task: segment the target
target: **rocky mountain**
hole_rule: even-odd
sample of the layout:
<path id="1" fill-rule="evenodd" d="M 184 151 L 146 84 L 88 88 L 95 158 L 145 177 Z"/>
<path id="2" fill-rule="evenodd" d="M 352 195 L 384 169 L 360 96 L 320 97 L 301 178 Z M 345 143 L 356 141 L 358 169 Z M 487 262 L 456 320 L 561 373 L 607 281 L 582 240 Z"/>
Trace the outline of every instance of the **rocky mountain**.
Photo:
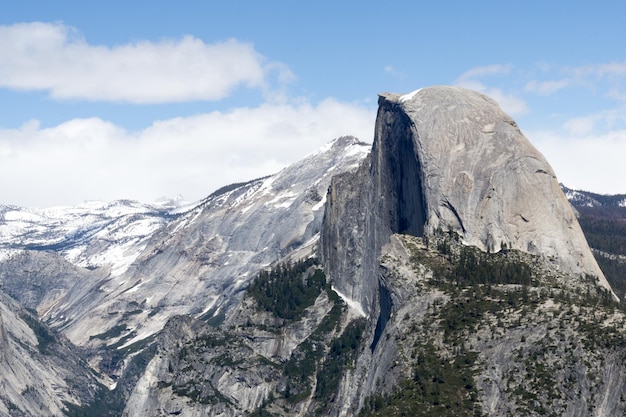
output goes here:
<path id="1" fill-rule="evenodd" d="M 128 268 L 145 247 L 147 237 L 190 207 L 177 207 L 176 202 L 172 201 L 151 205 L 122 200 L 109 203 L 99 202 L 88 202 L 78 206 L 58 207 L 39 209 L 32 209 L 9 206 L 0 206 L 0 257 L 5 258 L 19 250 L 52 251 L 61 255 L 73 264 L 85 268 L 92 269 L 103 267 L 111 269 L 111 275 L 120 275 Z"/>
<path id="2" fill-rule="evenodd" d="M 61 416 L 66 408 L 72 406 L 79 407 L 92 402 L 101 386 L 98 377 L 82 357 L 80 352 L 67 341 L 39 321 L 37 317 L 0 292 L 0 368 L 2 372 L 0 379 L 0 415 L 16 417 L 27 416 Z"/>
<path id="3" fill-rule="evenodd" d="M 282 258 L 310 256 L 315 247 L 321 225 L 326 192 L 332 175 L 356 168 L 370 147 L 349 136 L 336 140 L 299 162 L 270 177 L 224 187 L 197 204 L 181 207 L 151 206 L 128 201 L 109 203 L 89 203 L 84 206 L 38 210 L 3 207 L 0 229 L 3 239 L 0 267 L 0 289 L 37 313 L 42 321 L 84 349 L 91 365 L 103 375 L 103 382 L 113 388 L 134 357 L 144 351 L 170 318 L 177 315 L 204 317 L 222 316 L 242 298 L 242 291 L 259 270 Z"/>
<path id="4" fill-rule="evenodd" d="M 614 195 L 606 195 L 594 193 L 586 191 L 571 189 L 561 184 L 561 188 L 572 205 L 578 209 L 583 208 L 604 208 L 608 209 L 613 208 L 626 208 L 626 195 L 622 194 Z"/>
<path id="5" fill-rule="evenodd" d="M 8 350 L 29 357 L 28 369 L 38 369 L 57 385 L 35 385 L 31 395 L 16 400 L 20 385 L 1 372 L 0 383 L 14 388 L 1 401 L 0 415 L 37 415 L 35 407 L 48 407 L 45 415 L 92 416 L 222 416 L 519 415 L 612 416 L 626 413 L 626 317 L 611 284 L 596 262 L 574 213 L 547 162 L 495 102 L 481 94 L 454 87 L 430 87 L 405 95 L 381 94 L 373 146 L 344 136 L 273 176 L 225 187 L 197 203 L 180 207 L 121 202 L 41 211 L 4 206 L 1 211 L 0 301 L 12 307 L 2 310 L 3 332 L 28 350 Z M 37 354 L 37 329 L 44 329 L 90 369 L 50 361 Z M 26 308 L 35 315 L 12 317 L 13 312 Z"/>

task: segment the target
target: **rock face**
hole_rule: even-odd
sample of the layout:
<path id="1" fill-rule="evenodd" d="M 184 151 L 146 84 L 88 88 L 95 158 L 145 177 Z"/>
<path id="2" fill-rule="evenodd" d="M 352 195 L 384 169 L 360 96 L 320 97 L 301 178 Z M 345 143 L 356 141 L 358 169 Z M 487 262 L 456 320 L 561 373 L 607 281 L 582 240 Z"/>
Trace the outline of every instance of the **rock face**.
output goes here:
<path id="1" fill-rule="evenodd" d="M 75 208 L 32 210 L 0 206 L 0 288 L 29 308 L 37 310 L 42 320 L 65 335 L 74 343 L 94 351 L 96 368 L 103 351 L 118 347 L 142 346 L 140 342 L 159 332 L 170 318 L 177 315 L 208 316 L 223 313 L 238 302 L 243 289 L 259 270 L 278 260 L 291 256 L 297 259 L 310 255 L 315 249 L 323 217 L 326 192 L 333 176 L 357 169 L 371 147 L 353 137 L 342 137 L 276 174 L 242 184 L 227 186 L 194 205 L 183 208 L 146 205 L 127 201 L 88 204 Z M 99 370 L 117 377 L 124 365 L 108 364 Z"/>
<path id="2" fill-rule="evenodd" d="M 358 174 L 348 174 L 333 181 L 327 206 L 321 253 L 331 277 L 337 277 L 337 287 L 363 304 L 365 311 L 373 311 L 378 284 L 378 274 L 373 253 L 378 253 L 392 233 L 406 233 L 416 236 L 431 236 L 438 231 L 451 231 L 459 235 L 464 243 L 489 252 L 496 252 L 504 248 L 515 249 L 543 256 L 566 272 L 579 276 L 591 275 L 597 278 L 599 285 L 612 291 L 591 252 L 574 214 L 557 181 L 554 172 L 543 156 L 529 143 L 515 123 L 493 100 L 479 93 L 455 87 L 430 87 L 406 95 L 384 94 L 380 95 L 374 142 L 369 167 L 363 167 Z M 348 228 L 337 228 L 336 223 L 345 221 L 345 212 L 357 233 Z M 364 261 L 359 252 L 368 254 Z M 350 269 L 356 274 L 345 274 Z"/>
<path id="3" fill-rule="evenodd" d="M 585 291 L 571 290 L 560 281 L 548 278 L 563 273 L 540 257 L 514 250 L 490 254 L 464 245 L 446 235 L 447 242 L 429 240 L 405 235 L 392 235 L 389 243 L 382 248 L 380 271 L 392 301 L 392 313 L 378 345 L 370 355 L 369 349 L 362 353 L 356 365 L 356 374 L 362 374 L 361 379 L 340 385 L 352 407 L 352 415 L 378 416 L 385 415 L 508 416 L 512 415 L 607 416 L 625 415 L 626 383 L 624 361 L 626 334 L 626 315 L 613 305 L 603 306 Z M 523 271 L 522 264 L 529 266 L 530 285 L 519 285 L 525 278 L 500 271 Z M 491 285 L 469 284 L 467 276 L 481 265 L 480 279 Z M 466 261 L 477 255 L 480 260 L 464 271 L 457 250 Z"/>
<path id="4" fill-rule="evenodd" d="M 86 208 L 46 212 L 0 206 L 0 351 L 0 416 L 9 415 L 160 415 L 213 416 L 268 415 L 280 416 L 475 415 L 528 415 L 601 416 L 624 415 L 626 408 L 626 315 L 618 307 L 547 162 L 525 139 L 513 121 L 484 95 L 457 88 L 435 86 L 406 95 L 381 95 L 373 148 L 349 136 L 340 139 L 275 175 L 226 187 L 186 208 L 148 206 L 126 201 L 98 206 L 95 215 Z M 91 366 L 102 373 L 96 377 L 65 338 L 80 346 Z"/>
<path id="5" fill-rule="evenodd" d="M 0 291 L 0 416 L 22 417 L 29 416 L 61 416 L 69 407 L 83 405 L 92 401 L 100 386 L 94 374 L 87 364 L 66 340 L 56 335 L 36 318 Z"/>
<path id="6" fill-rule="evenodd" d="M 120 325 L 126 330 L 117 335 L 130 344 L 145 338 L 161 330 L 171 316 L 186 314 L 196 317 L 223 313 L 238 302 L 242 290 L 260 269 L 289 255 L 299 258 L 309 255 L 315 248 L 322 222 L 325 194 L 333 175 L 356 169 L 369 150 L 369 146 L 352 137 L 343 137 L 334 141 L 324 148 L 272 176 L 225 188 L 213 194 L 151 235 L 145 248 L 123 275 L 112 276 L 99 286 L 100 296 L 90 304 L 73 305 L 66 308 L 65 316 L 75 315 L 76 319 L 63 325 L 64 331 L 72 341 L 80 345 L 96 343 L 93 327 L 96 322 L 99 334 Z"/>
<path id="7" fill-rule="evenodd" d="M 426 226 L 429 234 L 437 229 L 452 230 L 459 234 L 465 243 L 492 252 L 507 247 L 555 258 L 566 272 L 591 274 L 600 278 L 603 286 L 609 287 L 589 250 L 581 230 L 548 162 L 528 141 L 512 119 L 503 112 L 493 100 L 478 93 L 451 87 L 426 88 L 406 96 L 382 95 L 380 101 L 380 121 L 377 129 L 381 129 L 381 139 L 402 140 L 394 131 L 394 120 L 402 120 L 397 114 L 405 114 L 411 122 L 407 129 L 421 167 L 422 187 L 426 209 Z"/>

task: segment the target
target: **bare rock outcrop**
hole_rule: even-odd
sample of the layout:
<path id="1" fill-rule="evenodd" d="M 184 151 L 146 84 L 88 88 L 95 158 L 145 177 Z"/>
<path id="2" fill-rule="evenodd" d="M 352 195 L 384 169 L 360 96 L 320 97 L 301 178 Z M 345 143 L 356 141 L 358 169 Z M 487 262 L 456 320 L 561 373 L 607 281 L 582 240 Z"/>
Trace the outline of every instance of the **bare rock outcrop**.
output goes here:
<path id="1" fill-rule="evenodd" d="M 552 258 L 568 273 L 596 275 L 604 287 L 610 288 L 592 255 L 572 210 L 559 185 L 553 170 L 542 154 L 531 145 L 513 120 L 500 109 L 496 102 L 484 95 L 455 87 L 432 87 L 405 96 L 383 95 L 380 100 L 382 120 L 388 120 L 398 113 L 406 115 L 412 122 L 409 129 L 422 170 L 423 191 L 427 208 L 427 229 L 430 234 L 438 228 L 455 230 L 465 243 L 492 252 L 508 247 Z"/>
<path id="2" fill-rule="evenodd" d="M 380 95 L 374 142 L 371 156 L 359 172 L 347 174 L 334 180 L 330 189 L 320 251 L 330 276 L 337 279 L 337 287 L 363 305 L 365 311 L 375 313 L 379 273 L 375 258 L 392 233 L 405 233 L 417 236 L 431 236 L 440 231 L 452 231 L 459 235 L 464 244 L 475 246 L 486 252 L 497 252 L 504 248 L 515 249 L 542 256 L 562 271 L 575 277 L 594 276 L 601 287 L 612 291 L 590 250 L 572 209 L 560 188 L 554 172 L 544 157 L 529 142 L 512 119 L 502 111 L 495 101 L 479 93 L 456 87 L 430 87 L 404 95 L 386 93 Z M 341 217 L 342 222 L 351 217 L 352 227 L 334 227 Z M 367 259 L 353 250 L 366 247 Z M 349 208 L 356 205 L 362 207 L 354 213 L 345 215 Z M 346 273 L 351 265 L 353 273 Z"/>

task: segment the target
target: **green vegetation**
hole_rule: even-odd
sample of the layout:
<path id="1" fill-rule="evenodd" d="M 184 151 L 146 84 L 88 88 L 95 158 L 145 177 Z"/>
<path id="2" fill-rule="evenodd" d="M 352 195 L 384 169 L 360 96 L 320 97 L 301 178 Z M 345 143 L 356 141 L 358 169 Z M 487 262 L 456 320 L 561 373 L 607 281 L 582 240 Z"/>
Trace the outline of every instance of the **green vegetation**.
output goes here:
<path id="1" fill-rule="evenodd" d="M 270 312 L 278 317 L 289 320 L 296 320 L 301 317 L 305 309 L 311 306 L 322 291 L 326 286 L 326 279 L 324 274 L 319 268 L 312 272 L 308 272 L 311 267 L 317 264 L 317 259 L 311 258 L 303 261 L 299 261 L 294 264 L 280 264 L 269 271 L 261 271 L 258 277 L 249 286 L 246 293 L 257 302 L 259 309 Z"/>
<path id="2" fill-rule="evenodd" d="M 434 280 L 443 280 L 463 285 L 488 284 L 514 284 L 529 285 L 533 282 L 531 268 L 524 262 L 515 258 L 516 251 L 503 250 L 496 254 L 484 252 L 473 246 L 462 246 L 452 249 L 453 244 L 447 237 L 438 242 L 437 247 L 440 253 L 448 260 L 449 264 L 445 269 L 439 269 Z"/>
<path id="3" fill-rule="evenodd" d="M 483 414 L 479 402 L 478 377 L 482 387 L 492 384 L 489 379 L 501 371 L 502 377 L 493 382 L 502 390 L 503 400 L 509 408 L 503 412 L 523 416 L 539 415 L 556 416 L 572 403 L 571 395 L 585 395 L 591 411 L 597 401 L 595 391 L 607 357 L 613 357 L 622 362 L 626 360 L 624 327 L 625 319 L 617 313 L 619 306 L 611 299 L 610 294 L 596 284 L 597 278 L 592 276 L 580 277 L 579 286 L 564 285 L 557 277 L 546 276 L 545 272 L 532 256 L 505 248 L 496 254 L 483 253 L 474 248 L 464 246 L 450 234 L 440 234 L 422 247 L 420 239 L 408 237 L 402 239 L 410 254 L 414 269 L 423 278 L 415 282 L 416 295 L 431 299 L 425 315 L 412 320 L 407 312 L 402 320 L 409 323 L 409 331 L 394 336 L 402 359 L 396 372 L 400 382 L 390 393 L 373 395 L 366 400 L 359 416 L 479 416 Z M 502 343 L 514 346 L 509 352 L 502 352 Z M 401 379 L 407 367 L 411 370 L 410 376 Z M 497 355 L 505 355 L 496 362 L 492 362 Z M 493 372 L 484 373 L 488 366 Z"/>
<path id="4" fill-rule="evenodd" d="M 117 359 L 119 361 L 124 353 L 127 354 L 131 351 L 139 351 L 139 353 L 132 357 L 127 367 L 125 374 L 130 376 L 119 381 L 115 389 L 112 391 L 100 384 L 92 401 L 88 404 L 80 406 L 66 402 L 64 403 L 66 408 L 65 412 L 67 417 L 120 417 L 124 409 L 126 401 L 139 376 L 153 357 L 156 351 L 156 345 L 153 338 L 147 338 L 125 349 L 123 353 L 118 352 L 113 356 L 120 355 Z"/>
<path id="5" fill-rule="evenodd" d="M 359 415 L 360 417 L 373 416 L 412 416 L 416 417 L 425 416 L 481 416 L 480 406 L 478 402 L 478 392 L 473 379 L 474 375 L 473 366 L 478 354 L 474 352 L 460 352 L 451 360 L 440 358 L 432 344 L 425 344 L 416 347 L 415 359 L 412 371 L 412 377 L 402 382 L 398 388 L 390 395 L 377 394 L 368 398 Z"/>
<path id="6" fill-rule="evenodd" d="M 312 396 L 319 403 L 315 415 L 323 415 L 332 401 L 345 371 L 354 365 L 365 327 L 365 319 L 352 321 L 334 340 L 329 337 L 338 331 L 346 307 L 342 300 L 330 287 L 322 271 L 314 268 L 317 264 L 317 260 L 310 259 L 292 264 L 281 264 L 269 271 L 261 272 L 257 278 L 248 288 L 247 295 L 254 299 L 259 310 L 268 311 L 280 318 L 288 320 L 297 320 L 302 317 L 306 309 L 314 304 L 316 299 L 325 291 L 333 307 L 323 318 L 313 333 L 293 351 L 290 358 L 284 365 L 280 366 L 281 374 L 286 377 L 285 386 L 279 390 L 277 399 L 273 395 L 261 407 L 253 412 L 250 416 L 270 416 L 272 407 L 284 407 L 301 402 Z M 263 330 L 270 331 L 267 326 L 263 324 Z"/>
<path id="7" fill-rule="evenodd" d="M 116 401 L 107 388 L 103 386 L 99 386 L 97 393 L 89 405 L 80 406 L 67 402 L 63 402 L 66 408 L 65 413 L 67 417 L 121 417 L 124 406 L 123 401 Z"/>
<path id="8" fill-rule="evenodd" d="M 20 316 L 25 323 L 32 329 L 36 337 L 38 342 L 37 346 L 40 353 L 45 355 L 50 353 L 50 349 L 53 344 L 57 342 L 57 340 L 53 333 L 48 329 L 46 325 L 42 323 L 39 319 L 34 316 L 30 314 L 25 313 Z"/>
<path id="9" fill-rule="evenodd" d="M 285 365 L 283 373 L 288 379 L 284 390 L 282 394 L 287 402 L 292 403 L 297 403 L 307 398 L 311 392 L 311 378 L 315 373 L 317 364 L 323 353 L 323 347 L 318 342 L 308 339 L 298 346 L 291 356 L 289 361 Z"/>
<path id="10" fill-rule="evenodd" d="M 464 246 L 460 252 L 459 258 L 453 270 L 453 275 L 455 279 L 468 285 L 479 284 L 513 284 L 530 285 L 532 280 L 530 267 L 526 264 L 520 261 L 513 259 L 509 259 L 505 256 L 497 254 L 490 254 L 480 251 L 474 247 L 468 247 Z"/>
<path id="11" fill-rule="evenodd" d="M 330 349 L 322 365 L 317 372 L 316 377 L 317 382 L 315 394 L 315 398 L 326 403 L 333 400 L 341 379 L 347 368 L 353 367 L 361 344 L 363 333 L 365 329 L 365 319 L 359 319 L 350 323 L 339 337 L 335 339 L 331 342 Z"/>
<path id="12" fill-rule="evenodd" d="M 126 325 L 122 324 L 114 326 L 105 332 L 100 334 L 90 336 L 89 340 L 97 339 L 102 340 L 106 340 L 108 339 L 117 337 L 121 335 L 126 329 Z"/>
<path id="13" fill-rule="evenodd" d="M 296 403 L 305 399 L 311 394 L 311 385 L 313 376 L 319 377 L 321 371 L 317 371 L 324 356 L 327 335 L 335 331 L 340 321 L 344 308 L 344 304 L 336 293 L 327 287 L 327 293 L 333 305 L 330 311 L 323 319 L 317 328 L 310 337 L 301 343 L 292 354 L 290 360 L 285 364 L 283 374 L 289 378 L 285 391 L 283 393 L 285 399 L 291 403 Z M 336 377 L 340 378 L 341 374 Z M 350 324 L 348 327 L 352 328 Z"/>
<path id="14" fill-rule="evenodd" d="M 593 253 L 601 269 L 615 292 L 622 301 L 626 301 L 626 261 L 596 253 Z"/>
<path id="15" fill-rule="evenodd" d="M 206 200 L 211 200 L 209 199 L 215 198 L 241 187 L 266 179 L 269 176 L 264 176 L 266 177 L 262 177 L 249 181 L 245 182 L 233 183 L 222 187 L 218 189 L 209 195 Z"/>
<path id="16" fill-rule="evenodd" d="M 626 255 L 626 220 L 618 218 L 611 218 L 599 217 L 591 215 L 584 215 L 579 218 L 579 222 L 589 244 L 593 248 L 608 253 L 615 254 Z"/>
<path id="17" fill-rule="evenodd" d="M 626 207 L 578 207 L 580 215 L 579 222 L 589 244 L 595 250 L 594 255 L 599 265 L 613 289 L 622 300 L 626 300 L 626 261 L 618 257 L 626 255 Z M 610 196 L 599 196 L 605 198 Z"/>

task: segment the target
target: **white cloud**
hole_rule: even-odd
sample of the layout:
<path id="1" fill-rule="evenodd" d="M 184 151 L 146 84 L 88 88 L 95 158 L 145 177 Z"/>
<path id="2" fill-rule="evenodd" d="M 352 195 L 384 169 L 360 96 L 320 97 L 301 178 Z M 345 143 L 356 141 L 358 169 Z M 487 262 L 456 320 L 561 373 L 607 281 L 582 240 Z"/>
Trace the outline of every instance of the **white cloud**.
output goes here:
<path id="1" fill-rule="evenodd" d="M 626 121 L 626 107 L 617 107 L 610 109 L 604 110 L 583 116 L 577 117 L 570 119 L 563 124 L 563 128 L 572 135 L 580 137 L 593 134 L 597 135 L 609 133 L 623 126 Z"/>
<path id="2" fill-rule="evenodd" d="M 624 62 L 614 62 L 606 64 L 602 64 L 597 66 L 597 70 L 598 75 L 603 76 L 607 75 L 618 76 L 626 76 L 626 61 Z"/>
<path id="3" fill-rule="evenodd" d="M 568 79 L 562 79 L 560 80 L 541 81 L 533 80 L 528 82 L 524 87 L 524 91 L 537 94 L 546 96 L 552 94 L 568 87 L 572 84 L 572 81 Z"/>
<path id="4" fill-rule="evenodd" d="M 501 89 L 493 87 L 486 87 L 483 83 L 473 80 L 467 79 L 457 83 L 457 85 L 472 90 L 480 92 L 494 99 L 506 113 L 512 116 L 517 116 L 522 115 L 528 112 L 528 108 L 524 100 L 512 94 L 508 94 L 502 91 Z"/>
<path id="5" fill-rule="evenodd" d="M 275 75 L 279 83 L 289 81 L 293 76 L 287 67 L 277 62 L 268 62 L 264 57 L 257 53 L 252 45 L 233 40 L 210 44 L 189 35 L 177 40 L 168 39 L 157 42 L 142 41 L 110 47 L 88 44 L 75 29 L 61 24 L 37 23 L 24 23 L 0 27 L 0 87 L 25 90 L 48 90 L 52 97 L 60 99 L 77 99 L 147 103 L 177 102 L 195 100 L 217 100 L 226 97 L 232 89 L 241 85 L 268 91 L 269 77 Z"/>
<path id="6" fill-rule="evenodd" d="M 391 65 L 387 65 L 384 67 L 384 71 L 386 75 L 393 77 L 397 79 L 404 79 L 406 78 L 406 74 L 402 71 L 395 68 L 395 67 Z"/>
<path id="7" fill-rule="evenodd" d="M 607 97 L 623 100 L 623 95 L 620 90 L 621 84 L 620 82 L 626 74 L 626 62 L 611 62 L 611 63 L 588 65 L 573 67 L 550 65 L 540 63 L 538 66 L 542 72 L 542 76 L 549 72 L 557 72 L 557 79 L 542 81 L 536 79 L 527 82 L 524 88 L 525 92 L 533 93 L 546 96 L 551 95 L 561 90 L 575 86 L 579 87 L 583 87 L 594 93 L 598 91 L 604 91 Z"/>
<path id="8" fill-rule="evenodd" d="M 2 203 L 38 207 L 60 204 L 76 204 L 89 199 L 109 200 L 129 198 L 150 202 L 161 196 L 183 195 L 187 200 L 199 200 L 224 185 L 275 173 L 283 167 L 303 157 L 325 143 L 339 136 L 350 134 L 370 143 L 373 137 L 375 113 L 372 109 L 328 99 L 316 105 L 304 102 L 294 105 L 266 104 L 257 108 L 240 108 L 226 113 L 216 112 L 189 117 L 159 121 L 139 132 L 131 132 L 98 118 L 72 120 L 51 128 L 41 129 L 35 120 L 18 129 L 0 130 L 0 187 L 3 191 Z"/>
<path id="9" fill-rule="evenodd" d="M 623 180 L 626 176 L 626 165 L 623 158 L 626 154 L 626 130 L 614 130 L 601 135 L 590 134 L 575 139 L 565 134 L 549 131 L 526 132 L 528 137 L 544 155 L 553 167 L 559 180 L 569 187 L 607 194 L 626 193 L 626 185 Z"/>
<path id="10" fill-rule="evenodd" d="M 456 85 L 469 89 L 481 92 L 495 100 L 505 112 L 512 116 L 518 116 L 528 112 L 528 108 L 524 100 L 510 93 L 506 93 L 500 88 L 487 86 L 482 82 L 476 79 L 482 77 L 496 75 L 505 75 L 510 73 L 512 65 L 493 64 L 495 65 L 476 67 L 465 72 L 457 78 Z"/>
<path id="11" fill-rule="evenodd" d="M 581 117 L 573 118 L 565 122 L 563 126 L 571 135 L 578 136 L 583 136 L 588 135 L 593 132 L 596 123 L 597 117 L 585 116 L 587 117 Z"/>
<path id="12" fill-rule="evenodd" d="M 457 83 L 462 84 L 473 81 L 473 79 L 478 78 L 485 76 L 507 74 L 511 72 L 512 66 L 507 64 L 508 65 L 500 64 L 492 64 L 494 65 L 483 66 L 471 68 L 458 77 Z"/>

